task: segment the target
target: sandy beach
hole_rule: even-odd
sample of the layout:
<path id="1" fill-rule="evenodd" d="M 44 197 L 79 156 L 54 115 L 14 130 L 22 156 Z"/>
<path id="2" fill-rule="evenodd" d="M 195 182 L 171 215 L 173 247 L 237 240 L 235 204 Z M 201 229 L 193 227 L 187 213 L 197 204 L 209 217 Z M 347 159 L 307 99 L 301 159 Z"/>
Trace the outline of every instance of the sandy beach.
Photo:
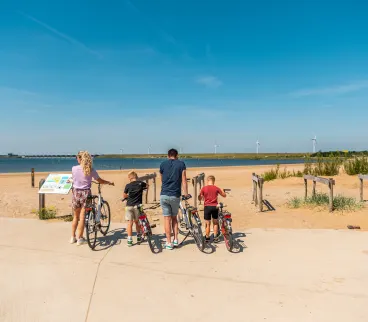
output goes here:
<path id="1" fill-rule="evenodd" d="M 223 188 L 229 188 L 233 190 L 224 203 L 233 216 L 233 225 L 235 230 L 241 230 L 251 228 L 301 228 L 324 229 L 346 229 L 346 225 L 359 225 L 362 230 L 368 230 L 368 211 L 366 207 L 361 210 L 353 212 L 338 212 L 330 213 L 326 210 L 314 209 L 290 209 L 286 204 L 289 199 L 295 196 L 302 197 L 304 193 L 304 184 L 302 178 L 296 178 L 280 179 L 265 183 L 264 190 L 264 199 L 268 200 L 276 210 L 259 213 L 252 201 L 252 185 L 251 176 L 253 172 L 260 174 L 272 168 L 271 166 L 251 166 L 247 167 L 188 168 L 188 178 L 203 172 L 207 175 L 215 175 L 217 185 Z M 38 208 L 38 188 L 31 188 L 31 175 L 24 174 L 0 174 L 0 217 L 26 218 L 37 218 L 36 212 Z M 121 200 L 123 190 L 127 181 L 127 170 L 115 171 L 98 171 L 102 178 L 115 182 L 115 187 L 105 186 L 102 192 L 105 199 L 110 203 L 113 222 L 124 222 L 124 206 Z M 342 173 L 335 177 L 336 182 L 335 193 L 357 198 L 359 197 L 359 181 L 356 176 L 350 176 Z M 46 195 L 46 207 L 56 207 L 58 216 L 71 214 L 71 194 L 67 195 Z M 149 203 L 146 208 L 151 220 L 159 224 L 162 218 L 161 209 L 153 201 L 152 188 L 149 192 Z M 287 170 L 302 170 L 304 165 L 288 165 Z M 158 169 L 138 170 L 139 176 L 147 173 L 158 172 Z M 46 178 L 47 173 L 36 173 L 35 181 L 36 185 L 41 178 Z M 161 184 L 159 177 L 157 183 L 157 198 L 159 201 L 159 195 Z M 317 191 L 327 191 L 327 187 L 317 184 Z M 193 194 L 193 187 L 189 184 L 189 192 Z M 198 206 L 201 211 L 203 206 Z"/>

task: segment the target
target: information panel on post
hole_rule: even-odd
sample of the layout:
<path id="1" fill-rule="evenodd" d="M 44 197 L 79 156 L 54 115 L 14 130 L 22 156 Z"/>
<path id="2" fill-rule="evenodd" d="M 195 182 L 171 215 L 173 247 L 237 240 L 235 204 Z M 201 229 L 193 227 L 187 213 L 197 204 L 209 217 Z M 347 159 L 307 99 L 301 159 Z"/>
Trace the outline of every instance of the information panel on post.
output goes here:
<path id="1" fill-rule="evenodd" d="M 40 189 L 38 193 L 45 194 L 60 194 L 67 195 L 71 189 L 72 187 L 72 174 L 49 174 L 49 175 L 44 183 Z"/>

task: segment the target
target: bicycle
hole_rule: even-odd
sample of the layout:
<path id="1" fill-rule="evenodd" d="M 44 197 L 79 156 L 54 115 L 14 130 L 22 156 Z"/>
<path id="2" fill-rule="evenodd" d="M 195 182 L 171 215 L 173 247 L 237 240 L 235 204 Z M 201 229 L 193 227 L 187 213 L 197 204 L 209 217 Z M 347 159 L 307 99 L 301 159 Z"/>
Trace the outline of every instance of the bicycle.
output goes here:
<path id="1" fill-rule="evenodd" d="M 220 202 L 218 205 L 219 211 L 218 217 L 220 233 L 223 235 L 227 250 L 230 252 L 232 252 L 234 246 L 231 223 L 232 223 L 231 213 L 226 210 L 224 210 L 224 204 Z M 232 190 L 230 189 L 224 189 L 224 193 L 228 193 Z"/>
<path id="2" fill-rule="evenodd" d="M 85 226 L 88 246 L 93 250 L 96 246 L 97 238 L 97 232 L 100 231 L 103 236 L 106 236 L 110 226 L 111 219 L 111 215 L 109 203 L 103 199 L 101 192 L 101 184 L 97 182 L 91 182 L 98 185 L 98 195 L 89 195 L 87 198 L 87 205 L 85 209 Z M 98 200 L 96 204 L 96 199 Z"/>
<path id="3" fill-rule="evenodd" d="M 189 235 L 192 235 L 199 250 L 203 252 L 205 245 L 204 239 L 201 226 L 202 224 L 198 212 L 197 208 L 193 207 L 189 204 L 188 200 L 193 196 L 189 195 L 187 196 L 182 196 L 179 206 L 182 216 L 179 215 L 179 223 L 180 223 L 179 227 L 186 228 L 187 232 L 185 232 L 179 228 L 179 233 L 186 237 L 184 239 L 181 243 L 182 244 L 186 239 Z M 182 201 L 184 201 L 184 206 L 182 205 Z"/>
<path id="4" fill-rule="evenodd" d="M 156 227 L 156 224 L 154 224 L 150 225 L 148 218 L 144 211 L 143 206 L 143 204 L 138 204 L 140 205 L 134 206 L 138 209 L 139 213 L 138 222 L 140 228 L 141 236 L 141 241 L 137 244 L 141 244 L 144 240 L 146 236 L 151 252 L 155 254 L 155 247 L 154 249 L 152 229 Z M 127 200 L 127 198 L 122 199 L 122 203 L 123 202 Z"/>

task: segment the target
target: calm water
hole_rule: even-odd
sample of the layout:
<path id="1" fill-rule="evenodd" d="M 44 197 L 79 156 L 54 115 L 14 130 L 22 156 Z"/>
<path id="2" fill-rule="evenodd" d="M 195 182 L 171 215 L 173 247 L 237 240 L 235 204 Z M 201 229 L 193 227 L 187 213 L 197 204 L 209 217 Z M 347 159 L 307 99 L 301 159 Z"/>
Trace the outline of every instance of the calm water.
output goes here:
<path id="1" fill-rule="evenodd" d="M 30 172 L 30 168 L 35 168 L 35 172 L 50 172 L 71 171 L 72 166 L 76 165 L 76 159 L 0 159 L 0 173 Z M 295 164 L 304 163 L 304 159 L 294 160 L 279 160 L 271 159 L 255 160 L 233 159 L 183 159 L 188 167 L 208 167 L 231 166 L 262 165 L 285 164 Z M 149 158 L 145 159 L 109 159 L 99 158 L 94 160 L 94 167 L 98 170 L 136 169 L 144 169 L 159 168 L 160 164 L 164 159 L 153 159 Z"/>

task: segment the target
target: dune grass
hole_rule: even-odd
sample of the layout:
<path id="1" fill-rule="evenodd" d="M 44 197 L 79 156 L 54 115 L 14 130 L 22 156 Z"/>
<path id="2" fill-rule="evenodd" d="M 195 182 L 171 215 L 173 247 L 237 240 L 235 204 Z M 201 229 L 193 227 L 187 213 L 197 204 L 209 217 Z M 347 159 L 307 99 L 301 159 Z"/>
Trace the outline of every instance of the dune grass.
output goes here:
<path id="1" fill-rule="evenodd" d="M 368 157 L 355 157 L 352 159 L 348 160 L 344 162 L 344 168 L 345 172 L 349 175 L 368 174 Z"/>
<path id="2" fill-rule="evenodd" d="M 329 205 L 329 198 L 328 194 L 324 193 L 316 193 L 316 195 L 308 198 L 304 200 L 303 198 L 295 197 L 291 198 L 287 203 L 288 207 L 295 209 L 300 208 L 313 208 L 320 207 L 328 209 Z M 341 195 L 336 195 L 333 201 L 334 210 L 341 211 L 346 211 L 350 212 L 359 210 L 363 208 L 363 203 L 359 202 L 354 198 Z"/>

